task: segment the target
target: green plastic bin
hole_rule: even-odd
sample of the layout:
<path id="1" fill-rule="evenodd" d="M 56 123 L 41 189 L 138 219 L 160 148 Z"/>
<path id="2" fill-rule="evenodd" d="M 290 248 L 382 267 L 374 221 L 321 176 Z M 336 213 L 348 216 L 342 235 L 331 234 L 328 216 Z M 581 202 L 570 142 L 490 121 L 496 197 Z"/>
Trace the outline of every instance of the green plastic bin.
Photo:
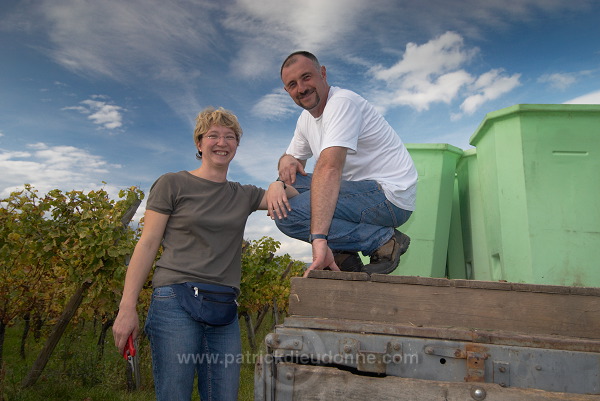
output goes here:
<path id="1" fill-rule="evenodd" d="M 487 114 L 469 142 L 477 148 L 477 159 L 484 209 L 489 259 L 492 272 L 500 272 L 503 279 L 512 282 L 518 282 L 575 286 L 600 286 L 600 105 L 517 105 Z"/>
<path id="2" fill-rule="evenodd" d="M 464 260 L 467 279 L 494 281 L 502 279 L 500 271 L 491 271 L 487 246 L 484 212 L 484 207 L 479 180 L 479 173 L 477 163 L 477 149 L 466 149 L 457 165 L 458 196 L 460 201 L 460 212 L 462 235 L 464 247 Z"/>
<path id="3" fill-rule="evenodd" d="M 459 190 L 458 178 L 455 173 L 451 218 L 448 243 L 447 265 L 446 276 L 450 279 L 467 279 L 467 265 L 465 261 L 464 244 L 462 230 L 461 203 Z"/>
<path id="4" fill-rule="evenodd" d="M 446 144 L 405 144 L 412 157 L 419 175 L 417 187 L 416 204 L 416 209 L 408 221 L 398 229 L 411 237 L 411 243 L 409 249 L 401 258 L 399 266 L 392 274 L 431 277 L 446 277 L 446 264 L 453 197 L 455 172 L 456 164 L 462 153 L 462 149 Z"/>

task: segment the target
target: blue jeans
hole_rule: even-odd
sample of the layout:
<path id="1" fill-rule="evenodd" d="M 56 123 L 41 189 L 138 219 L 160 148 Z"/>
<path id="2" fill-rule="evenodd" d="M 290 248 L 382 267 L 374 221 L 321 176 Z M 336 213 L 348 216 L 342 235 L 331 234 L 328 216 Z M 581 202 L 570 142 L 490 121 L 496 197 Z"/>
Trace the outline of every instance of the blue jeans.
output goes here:
<path id="1" fill-rule="evenodd" d="M 335 251 L 344 251 L 361 252 L 365 255 L 370 255 L 392 237 L 394 229 L 407 221 L 412 212 L 397 207 L 387 200 L 381 186 L 375 181 L 341 181 L 337 204 L 328 234 L 328 246 Z M 288 213 L 288 217 L 283 219 L 275 219 L 276 224 L 283 233 L 289 236 L 306 242 L 310 233 L 310 190 L 312 179 L 312 173 L 305 176 L 297 174 L 294 187 L 300 194 L 289 200 L 292 211 Z"/>
<path id="2" fill-rule="evenodd" d="M 154 288 L 145 328 L 151 346 L 154 382 L 157 401 L 191 401 L 195 373 L 198 373 L 198 390 L 202 401 L 236 401 L 239 386 L 241 355 L 241 339 L 238 319 L 226 326 L 211 326 L 194 320 L 180 306 L 173 289 L 169 286 Z"/>

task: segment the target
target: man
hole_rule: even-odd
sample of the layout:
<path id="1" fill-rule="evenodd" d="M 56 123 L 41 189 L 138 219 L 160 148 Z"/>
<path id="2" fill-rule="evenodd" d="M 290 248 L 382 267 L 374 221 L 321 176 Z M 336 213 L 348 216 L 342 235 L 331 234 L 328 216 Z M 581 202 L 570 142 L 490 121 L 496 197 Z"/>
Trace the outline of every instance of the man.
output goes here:
<path id="1" fill-rule="evenodd" d="M 390 274 L 398 265 L 400 257 L 409 247 L 410 237 L 394 229 L 407 221 L 415 207 L 417 173 L 410 155 L 397 134 L 376 109 L 356 93 L 328 85 L 326 70 L 310 52 L 299 51 L 287 57 L 281 67 L 280 74 L 285 89 L 298 106 L 304 109 L 299 118 L 292 141 L 278 164 L 279 179 L 288 185 L 293 185 L 301 194 L 289 200 L 291 208 L 284 219 L 275 219 L 278 228 L 287 235 L 312 244 L 313 262 L 308 270 L 329 268 L 335 270 Z M 306 160 L 312 156 L 317 159 L 313 174 L 305 173 Z M 358 255 L 359 251 L 371 257 L 371 263 L 364 266 Z"/>

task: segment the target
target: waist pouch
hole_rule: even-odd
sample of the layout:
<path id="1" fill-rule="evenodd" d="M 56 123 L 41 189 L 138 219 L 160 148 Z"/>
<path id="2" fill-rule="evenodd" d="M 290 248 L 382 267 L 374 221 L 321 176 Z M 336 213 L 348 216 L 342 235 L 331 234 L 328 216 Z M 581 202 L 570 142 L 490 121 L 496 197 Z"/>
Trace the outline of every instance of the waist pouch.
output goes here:
<path id="1" fill-rule="evenodd" d="M 221 326 L 231 324 L 237 317 L 237 293 L 235 289 L 231 287 L 201 283 L 189 282 L 171 285 L 172 288 L 181 306 L 194 320 L 215 326 Z"/>

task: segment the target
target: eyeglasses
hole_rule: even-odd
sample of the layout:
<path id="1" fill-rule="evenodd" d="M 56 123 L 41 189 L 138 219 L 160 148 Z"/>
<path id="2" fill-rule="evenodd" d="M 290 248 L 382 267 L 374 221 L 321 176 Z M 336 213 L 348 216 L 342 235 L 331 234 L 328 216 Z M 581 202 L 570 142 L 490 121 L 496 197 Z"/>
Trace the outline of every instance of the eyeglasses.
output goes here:
<path id="1" fill-rule="evenodd" d="M 221 139 L 222 138 L 224 138 L 226 142 L 230 142 L 237 141 L 237 136 L 235 135 L 229 135 L 221 136 L 214 134 L 210 134 L 205 136 L 201 136 L 208 140 L 213 141 L 217 141 Z"/>

